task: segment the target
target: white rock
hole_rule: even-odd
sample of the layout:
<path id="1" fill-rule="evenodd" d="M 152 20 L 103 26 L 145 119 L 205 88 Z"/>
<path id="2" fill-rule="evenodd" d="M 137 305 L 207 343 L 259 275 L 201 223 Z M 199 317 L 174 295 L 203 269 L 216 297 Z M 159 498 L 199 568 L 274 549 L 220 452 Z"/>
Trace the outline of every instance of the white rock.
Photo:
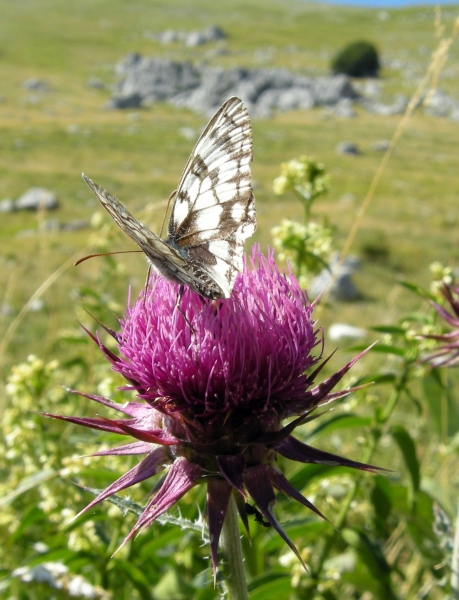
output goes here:
<path id="1" fill-rule="evenodd" d="M 330 326 L 327 331 L 327 336 L 330 340 L 334 342 L 349 341 L 358 340 L 364 338 L 366 334 L 366 331 L 360 328 L 346 324 L 337 323 Z"/>
<path id="2" fill-rule="evenodd" d="M 41 209 L 50 210 L 55 210 L 58 206 L 57 198 L 54 192 L 41 188 L 35 187 L 29 189 L 16 200 L 15 205 L 16 209 L 21 210 L 37 210 Z"/>

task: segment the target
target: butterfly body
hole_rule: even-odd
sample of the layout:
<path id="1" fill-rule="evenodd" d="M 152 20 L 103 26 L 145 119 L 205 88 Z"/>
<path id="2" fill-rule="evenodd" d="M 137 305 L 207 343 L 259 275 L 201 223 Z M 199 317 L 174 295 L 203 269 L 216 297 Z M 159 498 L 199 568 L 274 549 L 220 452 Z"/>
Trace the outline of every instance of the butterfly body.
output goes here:
<path id="1" fill-rule="evenodd" d="M 132 216 L 118 200 L 84 175 L 83 177 L 101 203 L 121 229 L 141 248 L 154 268 L 167 279 L 186 285 L 201 295 L 212 299 L 228 298 L 231 294 L 237 274 L 243 270 L 243 247 L 245 239 L 254 233 L 256 226 L 255 204 L 251 184 L 252 137 L 248 113 L 240 99 L 234 97 L 226 101 L 210 121 L 198 141 L 185 167 L 176 192 L 166 239 L 160 238 Z"/>

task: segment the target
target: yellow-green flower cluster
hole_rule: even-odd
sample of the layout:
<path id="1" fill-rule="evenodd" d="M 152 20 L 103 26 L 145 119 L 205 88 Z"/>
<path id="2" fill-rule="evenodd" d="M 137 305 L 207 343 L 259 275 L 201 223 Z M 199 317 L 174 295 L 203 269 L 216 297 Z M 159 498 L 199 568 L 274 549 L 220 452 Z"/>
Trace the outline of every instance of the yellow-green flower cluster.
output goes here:
<path id="1" fill-rule="evenodd" d="M 328 262 L 332 247 L 332 232 L 329 227 L 313 222 L 304 224 L 290 220 L 283 220 L 280 225 L 272 228 L 273 242 L 278 253 L 277 255 L 280 260 L 288 261 L 299 275 L 301 285 L 307 284 L 311 275 L 320 272 Z"/>
<path id="2" fill-rule="evenodd" d="M 432 279 L 430 287 L 432 293 L 437 296 L 439 301 L 442 302 L 444 298 L 442 292 L 445 284 L 450 286 L 453 282 L 453 273 L 451 267 L 445 267 L 438 261 L 433 262 L 429 268 L 431 273 Z"/>
<path id="3" fill-rule="evenodd" d="M 54 360 L 47 363 L 33 355 L 30 355 L 25 362 L 13 367 L 6 388 L 7 394 L 12 398 L 14 402 L 21 397 L 21 410 L 31 409 L 36 410 L 36 406 L 33 402 L 41 393 L 55 373 L 59 366 L 58 361 Z"/>
<path id="4" fill-rule="evenodd" d="M 293 191 L 303 199 L 309 201 L 322 194 L 328 191 L 330 184 L 330 177 L 325 174 L 325 168 L 323 164 L 318 162 L 312 157 L 308 157 L 303 155 L 288 162 L 281 164 L 281 175 L 274 180 L 273 187 L 275 195 L 281 195 L 289 191 Z"/>
<path id="5" fill-rule="evenodd" d="M 82 402 L 77 396 L 68 396 L 59 383 L 64 378 L 58 361 L 47 362 L 31 354 L 26 361 L 13 367 L 6 386 L 6 401 L 2 416 L 2 438 L 0 442 L 0 459 L 3 466 L 0 484 L 0 497 L 8 499 L 0 515 L 0 529 L 8 538 L 21 526 L 20 516 L 33 505 L 44 513 L 50 528 L 59 527 L 77 514 L 84 501 L 85 493 L 76 488 L 69 497 L 66 478 L 74 476 L 94 458 L 80 456 L 103 448 L 96 441 L 93 446 L 90 437 L 72 436 L 67 430 L 64 434 L 61 427 L 56 427 L 38 411 L 50 411 L 56 405 Z M 69 538 L 69 549 L 102 548 L 93 527 L 89 524 L 83 528 L 77 528 Z M 104 462 L 107 468 L 116 471 L 126 466 L 126 457 L 113 456 Z M 13 568 L 17 557 L 8 555 L 7 549 L 0 549 L 0 561 L 5 568 Z M 99 391 L 107 391 L 116 387 L 116 382 L 111 378 L 106 378 L 100 382 Z M 117 518 L 124 528 L 124 520 L 117 509 L 113 507 L 117 512 L 113 519 Z"/>

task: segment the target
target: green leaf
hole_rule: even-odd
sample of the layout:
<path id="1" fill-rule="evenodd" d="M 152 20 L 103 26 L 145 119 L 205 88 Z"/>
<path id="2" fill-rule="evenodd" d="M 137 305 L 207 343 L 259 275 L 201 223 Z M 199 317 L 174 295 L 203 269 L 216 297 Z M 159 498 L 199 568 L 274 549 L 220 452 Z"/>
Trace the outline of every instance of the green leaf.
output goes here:
<path id="1" fill-rule="evenodd" d="M 109 564 L 109 569 L 117 572 L 122 571 L 126 577 L 132 584 L 135 589 L 139 592 L 140 597 L 144 600 L 152 600 L 154 597 L 151 590 L 152 582 L 145 576 L 144 572 L 129 561 L 119 560 L 113 559 Z"/>
<path id="2" fill-rule="evenodd" d="M 2 498 L 0 500 L 0 506 L 8 504 L 16 498 L 22 494 L 40 485 L 45 481 L 57 476 L 59 473 L 51 469 L 45 469 L 47 470 L 40 471 L 28 477 L 23 479 L 17 487 L 11 492 Z"/>
<path id="3" fill-rule="evenodd" d="M 430 324 L 432 323 L 432 319 L 430 314 L 428 313 L 424 313 L 414 312 L 416 313 L 411 313 L 404 316 L 403 320 L 407 323 L 426 324 Z"/>
<path id="4" fill-rule="evenodd" d="M 184 579 L 174 566 L 169 564 L 165 573 L 159 582 L 154 588 L 154 595 L 151 596 L 156 600 L 186 600 L 193 597 L 193 589 Z"/>
<path id="5" fill-rule="evenodd" d="M 425 559 L 426 558 L 432 566 L 439 563 L 444 559 L 436 537 L 433 531 L 433 505 L 434 499 L 422 489 L 417 493 L 414 505 L 409 502 L 410 491 L 409 486 L 399 484 L 390 480 L 389 478 L 383 478 L 376 476 L 379 485 L 390 498 L 393 509 L 393 513 L 399 513 L 399 517 L 401 521 L 407 524 L 407 531 L 416 546 Z"/>
<path id="6" fill-rule="evenodd" d="M 302 468 L 290 478 L 290 483 L 299 490 L 300 490 L 310 484 L 312 480 L 327 478 L 336 475 L 343 475 L 348 474 L 355 477 L 356 473 L 356 470 L 349 467 L 341 466 L 332 466 L 317 464 L 309 464 Z"/>
<path id="7" fill-rule="evenodd" d="M 142 544 L 138 554 L 145 559 L 156 554 L 161 549 L 166 547 L 171 544 L 179 544 L 183 537 L 184 533 L 180 528 L 172 526 L 160 534 Z"/>
<path id="8" fill-rule="evenodd" d="M 294 519 L 286 523 L 282 523 L 282 526 L 292 540 L 299 540 L 300 548 L 305 546 L 310 543 L 314 543 L 315 541 L 331 531 L 332 526 L 328 523 L 318 517 L 307 517 L 303 519 Z M 285 543 L 279 535 L 273 535 L 267 530 L 267 534 L 260 544 L 260 548 L 266 553 L 271 553 L 274 551 L 285 549 Z"/>
<path id="9" fill-rule="evenodd" d="M 398 326 L 385 325 L 381 325 L 379 326 L 374 326 L 369 328 L 370 330 L 382 333 L 390 334 L 391 335 L 399 335 L 403 337 L 406 335 L 406 329 Z"/>
<path id="10" fill-rule="evenodd" d="M 425 299 L 427 298 L 431 300 L 435 301 L 435 296 L 432 294 L 427 290 L 417 285 L 407 281 L 399 281 L 399 284 L 409 290 L 420 296 L 421 298 Z"/>
<path id="11" fill-rule="evenodd" d="M 206 583 L 205 587 L 200 587 L 198 591 L 193 595 L 193 600 L 215 600 L 215 590 L 212 585 L 208 585 L 207 583 L 212 580 L 213 575 L 209 571 L 206 575 Z"/>
<path id="12" fill-rule="evenodd" d="M 388 383 L 392 383 L 397 380 L 397 375 L 393 373 L 375 373 L 363 377 L 357 380 L 354 385 L 356 386 L 371 383 L 375 384 L 375 385 Z"/>
<path id="13" fill-rule="evenodd" d="M 334 431 L 349 428 L 370 426 L 372 423 L 372 419 L 368 417 L 359 417 L 351 413 L 347 413 L 345 414 L 337 415 L 331 418 L 327 421 L 323 421 L 307 436 L 307 440 L 319 435 L 328 434 Z"/>
<path id="14" fill-rule="evenodd" d="M 33 525 L 37 525 L 40 521 L 46 522 L 48 521 L 48 517 L 41 509 L 34 505 L 32 505 L 22 513 L 19 517 L 19 524 L 10 537 L 10 542 L 16 542 L 24 536 L 26 529 Z"/>
<path id="15" fill-rule="evenodd" d="M 78 569 L 73 568 L 77 562 L 84 563 L 84 565 L 93 563 L 93 557 L 87 553 L 83 553 L 82 551 L 71 550 L 66 546 L 60 546 L 49 551 L 40 556 L 40 562 L 60 562 L 68 565 L 72 565 L 72 569 L 75 573 Z M 66 538 L 64 543 L 68 544 L 68 539 Z"/>
<path id="16" fill-rule="evenodd" d="M 390 427 L 390 432 L 402 453 L 405 463 L 410 475 L 412 492 L 411 497 L 411 503 L 413 500 L 415 494 L 419 491 L 420 481 L 420 468 L 415 445 L 410 435 L 403 426 L 399 425 Z"/>
<path id="17" fill-rule="evenodd" d="M 443 420 L 442 415 L 442 407 L 445 397 L 445 389 L 441 377 L 435 369 L 423 378 L 422 383 L 424 395 L 428 403 L 430 411 L 437 429 L 437 433 L 442 434 L 442 424 Z"/>
<path id="18" fill-rule="evenodd" d="M 376 476 L 371 494 L 371 499 L 375 512 L 376 518 L 381 521 L 385 521 L 391 513 L 392 507 L 392 502 L 390 496 L 390 490 L 386 480 L 380 476 Z"/>
<path id="19" fill-rule="evenodd" d="M 385 354 L 393 354 L 404 357 L 405 355 L 405 349 L 400 348 L 392 345 L 378 343 L 378 344 L 374 346 L 371 350 L 373 352 Z"/>
<path id="20" fill-rule="evenodd" d="M 296 489 L 300 490 L 310 484 L 312 480 L 319 479 L 330 476 L 336 468 L 327 465 L 313 464 L 308 464 L 302 468 L 290 478 L 290 482 Z"/>
<path id="21" fill-rule="evenodd" d="M 448 437 L 454 435 L 459 429 L 459 406 L 455 397 L 451 394 L 449 389 L 443 384 L 441 369 L 433 369 L 424 377 L 422 381 L 424 396 L 428 404 L 430 413 L 437 429 L 438 434 L 443 438 L 446 434 Z"/>
<path id="22" fill-rule="evenodd" d="M 289 574 L 281 573 L 269 573 L 251 581 L 248 587 L 250 594 L 250 600 L 272 600 L 276 595 L 280 598 L 288 598 L 292 590 L 291 585 L 291 578 Z"/>
<path id="23" fill-rule="evenodd" d="M 365 533 L 356 529 L 349 529 L 343 529 L 342 536 L 349 545 L 354 548 L 358 555 L 360 560 L 366 565 L 376 581 L 380 584 L 384 591 L 385 599 L 396 600 L 397 597 L 393 591 L 390 578 L 391 568 L 387 562 L 385 557 L 379 545 L 368 537 Z"/>

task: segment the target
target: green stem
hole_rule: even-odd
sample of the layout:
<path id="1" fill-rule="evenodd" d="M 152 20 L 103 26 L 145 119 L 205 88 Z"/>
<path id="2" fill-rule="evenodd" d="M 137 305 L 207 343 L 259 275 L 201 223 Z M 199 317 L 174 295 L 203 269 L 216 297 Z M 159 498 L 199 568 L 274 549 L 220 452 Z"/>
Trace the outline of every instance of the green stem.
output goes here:
<path id="1" fill-rule="evenodd" d="M 455 527 L 455 532 L 453 548 L 451 570 L 451 586 L 452 596 L 453 600 L 459 600 L 459 505 L 458 510 Z"/>
<path id="2" fill-rule="evenodd" d="M 305 195 L 303 189 L 298 186 L 294 186 L 294 192 L 300 201 L 303 206 L 304 210 L 304 222 L 306 225 L 309 223 L 311 206 L 313 198 L 308 195 Z"/>
<path id="3" fill-rule="evenodd" d="M 225 583 L 228 590 L 228 598 L 231 600 L 248 600 L 248 593 L 244 567 L 241 543 L 236 506 L 233 496 L 231 496 L 224 522 L 220 542 L 220 547 L 222 551 L 224 560 L 225 579 Z"/>
<path id="4" fill-rule="evenodd" d="M 326 559 L 327 559 L 329 552 L 345 523 L 348 511 L 357 493 L 361 478 L 357 478 L 354 482 L 346 497 L 335 523 L 335 529 L 332 534 L 326 538 L 315 567 L 311 571 L 311 578 L 314 582 L 314 588 L 316 588 Z M 368 446 L 362 462 L 367 463 L 371 461 L 381 435 L 387 430 L 388 422 L 405 387 L 408 376 L 408 368 L 406 368 L 403 373 L 387 404 L 383 413 L 376 422 L 373 428 L 371 440 Z"/>

